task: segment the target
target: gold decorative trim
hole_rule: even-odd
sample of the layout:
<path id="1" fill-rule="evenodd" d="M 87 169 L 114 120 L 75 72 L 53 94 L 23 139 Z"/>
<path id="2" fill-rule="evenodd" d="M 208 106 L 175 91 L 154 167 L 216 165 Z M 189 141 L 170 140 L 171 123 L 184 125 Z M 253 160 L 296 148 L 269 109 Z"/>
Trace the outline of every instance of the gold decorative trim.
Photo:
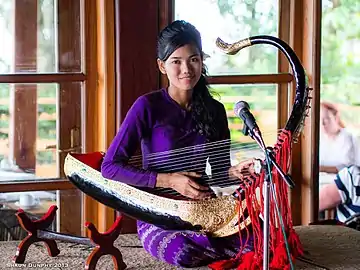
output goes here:
<path id="1" fill-rule="evenodd" d="M 136 188 L 120 182 L 107 179 L 102 176 L 100 172 L 86 165 L 74 157 L 69 153 L 65 160 L 64 168 L 65 174 L 69 177 L 76 175 L 96 186 L 102 188 L 106 192 L 114 193 L 119 199 L 134 205 L 140 205 L 154 211 L 164 214 L 180 218 L 184 221 L 188 222 L 195 226 L 199 225 L 203 228 L 202 232 L 214 234 L 214 236 L 222 237 L 234 234 L 238 232 L 238 225 L 236 225 L 238 218 L 237 209 L 239 204 L 238 200 L 231 195 L 208 199 L 193 201 L 176 200 L 162 197 L 140 190 Z M 248 218 L 239 226 L 242 229 L 251 223 L 250 218 Z M 246 208 L 246 202 L 244 199 L 241 203 L 242 213 Z"/>
<path id="2" fill-rule="evenodd" d="M 251 42 L 249 38 L 244 39 L 231 44 L 225 42 L 220 38 L 218 37 L 216 41 L 216 46 L 219 48 L 227 54 L 231 55 L 235 55 L 237 53 L 242 49 L 246 47 L 251 46 Z"/>

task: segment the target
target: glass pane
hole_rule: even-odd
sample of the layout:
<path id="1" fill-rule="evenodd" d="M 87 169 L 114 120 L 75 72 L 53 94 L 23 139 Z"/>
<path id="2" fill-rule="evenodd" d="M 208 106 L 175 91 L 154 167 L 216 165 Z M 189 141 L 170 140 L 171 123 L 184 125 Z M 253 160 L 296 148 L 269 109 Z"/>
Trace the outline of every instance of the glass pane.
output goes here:
<path id="1" fill-rule="evenodd" d="M 360 53 L 359 49 L 360 43 L 360 21 L 359 17 L 360 7 L 358 1 L 334 1 L 324 0 L 322 3 L 322 19 L 321 30 L 322 34 L 321 45 L 321 86 L 320 99 L 323 104 L 320 116 L 320 127 L 319 162 L 320 167 L 319 184 L 320 198 L 324 198 L 323 193 L 323 188 L 329 184 L 334 184 L 334 179 L 336 179 L 336 172 L 347 166 L 353 165 L 360 166 L 360 157 L 359 153 L 360 141 L 360 98 L 359 94 L 360 72 Z M 320 213 L 320 219 L 326 219 L 337 218 L 343 223 L 345 220 L 342 210 L 335 211 L 334 204 L 329 203 L 322 201 L 320 205 L 329 205 L 327 211 Z M 353 182 L 353 188 L 348 189 L 348 194 L 356 194 L 355 189 L 357 184 Z M 338 198 L 330 196 L 326 199 L 330 202 L 336 202 Z M 349 196 L 348 201 L 354 200 L 355 197 Z M 350 209 L 349 211 L 349 215 L 356 213 Z"/>
<path id="2" fill-rule="evenodd" d="M 63 84 L 0 84 L 0 177 L 1 181 L 23 180 L 47 178 L 55 178 L 60 176 L 58 150 L 60 146 L 58 142 L 62 142 L 62 151 L 67 142 L 71 142 L 71 130 L 67 130 L 69 126 L 76 127 L 81 127 L 81 83 L 65 83 Z M 79 118 L 74 120 L 74 115 Z M 66 119 L 66 121 L 60 121 L 60 119 Z M 70 148 L 75 146 L 66 146 L 65 147 Z M 59 136 L 60 132 L 62 137 Z"/>
<path id="3" fill-rule="evenodd" d="M 262 156 L 262 152 L 255 142 L 248 136 L 243 135 L 242 131 L 243 127 L 243 121 L 233 113 L 234 104 L 239 101 L 246 101 L 250 106 L 250 110 L 254 116 L 261 131 L 266 145 L 268 146 L 272 146 L 276 143 L 277 131 L 277 113 L 276 108 L 277 104 L 277 100 L 276 96 L 277 92 L 277 85 L 212 85 L 212 90 L 214 93 L 214 98 L 218 99 L 224 105 L 227 112 L 229 127 L 231 134 L 231 139 L 233 143 L 232 150 L 232 163 L 235 164 L 245 158 L 252 158 Z"/>
<path id="4" fill-rule="evenodd" d="M 70 2 L 67 8 L 71 8 L 71 12 L 64 7 L 63 1 L 47 0 L 37 1 L 39 0 L 24 1 L 0 0 L 0 36 L 3 37 L 0 43 L 0 74 L 31 72 L 38 73 L 51 73 L 60 71 L 64 72 L 71 71 L 81 71 L 80 46 L 80 15 L 79 6 L 80 0 Z M 63 33 L 65 28 L 66 34 Z"/>
<path id="5" fill-rule="evenodd" d="M 335 104 L 341 115 L 341 119 L 349 130 L 357 136 L 360 136 L 360 120 L 358 116 L 360 111 L 360 99 L 358 94 L 358 90 L 360 71 L 360 55 L 359 51 L 360 39 L 359 33 L 360 27 L 358 16 L 359 12 L 359 6 L 351 4 L 351 1 L 341 1 L 335 4 L 331 1 L 323 1 L 322 26 L 321 86 L 321 100 Z M 337 28 L 342 31 L 335 31 L 334 26 L 336 22 Z M 346 18 L 354 18 L 354 20 L 349 20 Z"/>
<path id="6" fill-rule="evenodd" d="M 278 36 L 278 0 L 229 1 L 197 0 L 175 0 L 175 19 L 180 19 L 185 20 L 195 25 L 202 35 L 203 45 L 204 52 L 210 56 L 205 62 L 207 66 L 210 75 L 248 74 L 263 73 L 277 73 L 277 49 L 268 45 L 257 45 L 244 49 L 234 56 L 228 56 L 222 52 L 216 47 L 215 42 L 217 37 L 221 38 L 226 42 L 230 43 L 256 35 L 267 35 Z M 207 15 L 205 16 L 199 16 L 199 12 Z"/>
<path id="7" fill-rule="evenodd" d="M 69 212 L 64 208 L 66 207 L 71 208 L 72 213 L 81 212 L 81 194 L 76 190 L 65 190 L 55 191 L 36 191 L 16 192 L 0 193 L 0 219 L 4 228 L 1 228 L 0 233 L 0 241 L 21 240 L 27 235 L 27 232 L 22 229 L 15 215 L 16 211 L 21 207 L 31 219 L 39 219 L 46 213 L 52 205 L 58 205 L 57 215 L 48 229 L 54 231 L 66 232 L 80 236 L 81 217 L 70 216 Z M 72 231 L 66 231 L 62 228 L 68 227 L 67 222 L 73 221 L 77 219 L 80 221 L 74 226 L 70 226 Z"/>

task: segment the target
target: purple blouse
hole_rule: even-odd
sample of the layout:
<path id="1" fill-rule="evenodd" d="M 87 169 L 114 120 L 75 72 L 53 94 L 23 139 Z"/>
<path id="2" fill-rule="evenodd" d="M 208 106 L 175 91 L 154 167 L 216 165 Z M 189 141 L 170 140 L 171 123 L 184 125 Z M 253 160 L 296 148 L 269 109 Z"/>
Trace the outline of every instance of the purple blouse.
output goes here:
<path id="1" fill-rule="evenodd" d="M 213 173 L 230 167 L 230 158 L 229 147 L 220 154 L 214 154 L 214 147 L 206 146 L 209 141 L 196 126 L 190 112 L 184 109 L 170 97 L 166 89 L 162 89 L 141 96 L 136 100 L 128 112 L 117 134 L 111 144 L 104 158 L 101 169 L 102 175 L 106 178 L 122 182 L 130 185 L 142 187 L 155 188 L 157 173 L 166 172 L 193 171 L 204 174 L 207 159 L 209 158 Z M 218 141 L 230 138 L 225 109 L 221 103 L 214 100 L 216 115 L 223 124 L 219 127 L 221 131 Z M 141 145 L 142 159 L 130 161 Z M 139 167 L 133 164 L 142 162 Z M 211 157 L 216 155 L 212 162 Z"/>

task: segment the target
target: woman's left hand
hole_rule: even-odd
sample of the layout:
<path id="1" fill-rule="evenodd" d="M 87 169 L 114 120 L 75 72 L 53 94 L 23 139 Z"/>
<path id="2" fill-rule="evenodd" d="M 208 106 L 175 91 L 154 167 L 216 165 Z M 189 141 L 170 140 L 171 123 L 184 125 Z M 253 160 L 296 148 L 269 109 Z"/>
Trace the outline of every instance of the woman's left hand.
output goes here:
<path id="1" fill-rule="evenodd" d="M 245 177 L 248 177 L 252 175 L 256 174 L 255 169 L 255 164 L 256 160 L 254 159 L 249 159 L 251 160 L 247 160 L 243 161 L 236 165 L 231 167 L 229 170 L 229 176 L 232 178 L 237 178 L 241 180 Z"/>

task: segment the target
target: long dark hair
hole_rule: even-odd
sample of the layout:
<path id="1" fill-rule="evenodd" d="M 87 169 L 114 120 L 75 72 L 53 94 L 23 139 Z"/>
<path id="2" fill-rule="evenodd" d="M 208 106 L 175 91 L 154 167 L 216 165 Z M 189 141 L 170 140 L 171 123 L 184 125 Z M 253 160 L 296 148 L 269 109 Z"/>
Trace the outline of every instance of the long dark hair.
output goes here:
<path id="1" fill-rule="evenodd" d="M 219 134 L 216 128 L 215 118 L 216 110 L 214 107 L 214 100 L 209 90 L 207 79 L 207 74 L 206 67 L 203 65 L 202 73 L 199 80 L 193 89 L 191 110 L 193 119 L 196 123 L 198 129 L 202 131 L 208 139 L 218 139 Z M 190 44 L 195 45 L 198 49 L 201 55 L 201 59 L 203 59 L 201 36 L 198 30 L 191 24 L 182 20 L 178 20 L 171 23 L 160 32 L 157 45 L 157 53 L 159 60 L 166 61 L 175 50 L 185 45 Z"/>

